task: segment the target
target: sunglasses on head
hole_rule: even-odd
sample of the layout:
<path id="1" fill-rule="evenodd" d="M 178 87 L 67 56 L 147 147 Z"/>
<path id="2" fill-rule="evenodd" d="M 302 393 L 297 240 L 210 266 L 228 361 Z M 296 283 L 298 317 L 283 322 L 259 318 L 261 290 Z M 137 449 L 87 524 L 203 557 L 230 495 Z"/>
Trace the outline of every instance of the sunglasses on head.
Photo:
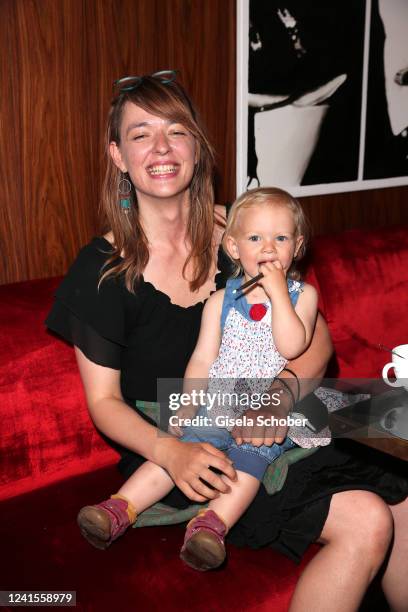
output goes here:
<path id="1" fill-rule="evenodd" d="M 149 75 L 135 76 L 129 76 L 123 77 L 115 81 L 113 85 L 119 92 L 119 93 L 132 91 L 141 85 L 144 79 L 148 77 L 156 79 L 165 85 L 174 82 L 176 78 L 177 74 L 177 70 L 162 70 Z"/>

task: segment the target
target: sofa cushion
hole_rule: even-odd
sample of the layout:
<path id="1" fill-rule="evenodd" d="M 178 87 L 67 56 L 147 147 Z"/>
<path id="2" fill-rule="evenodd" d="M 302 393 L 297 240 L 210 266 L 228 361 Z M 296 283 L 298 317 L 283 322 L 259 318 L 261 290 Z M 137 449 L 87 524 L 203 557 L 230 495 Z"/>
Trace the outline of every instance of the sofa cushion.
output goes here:
<path id="1" fill-rule="evenodd" d="M 383 365 L 390 360 L 390 356 L 378 347 L 379 343 L 391 347 L 408 342 L 408 227 L 371 230 L 351 230 L 337 235 L 314 238 L 312 252 L 312 264 L 309 270 L 308 279 L 318 290 L 320 308 L 328 324 L 335 349 L 335 360 L 327 375 L 348 379 L 359 378 L 380 378 Z"/>
<path id="2" fill-rule="evenodd" d="M 91 424 L 72 347 L 48 332 L 44 325 L 44 320 L 53 300 L 53 293 L 60 279 L 54 278 L 0 286 L 0 317 L 4 324 L 0 326 L 0 398 L 2 417 L 0 443 L 0 454 L 2 458 L 2 468 L 0 472 L 0 500 L 56 481 L 71 475 L 82 473 L 117 461 L 117 454 L 105 443 Z"/>

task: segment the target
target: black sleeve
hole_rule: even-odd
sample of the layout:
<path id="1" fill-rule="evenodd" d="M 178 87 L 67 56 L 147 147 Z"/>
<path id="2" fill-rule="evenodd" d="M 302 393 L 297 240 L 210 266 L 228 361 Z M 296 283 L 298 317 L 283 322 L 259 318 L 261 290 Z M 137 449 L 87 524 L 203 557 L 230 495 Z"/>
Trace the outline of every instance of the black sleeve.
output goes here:
<path id="1" fill-rule="evenodd" d="M 55 303 L 46 320 L 46 325 L 69 342 L 77 346 L 92 361 L 100 365 L 117 369 L 121 369 L 121 353 L 126 344 L 126 289 L 119 277 L 105 279 L 98 288 L 102 268 L 108 257 L 108 243 L 96 238 L 92 243 L 82 249 L 55 294 Z"/>

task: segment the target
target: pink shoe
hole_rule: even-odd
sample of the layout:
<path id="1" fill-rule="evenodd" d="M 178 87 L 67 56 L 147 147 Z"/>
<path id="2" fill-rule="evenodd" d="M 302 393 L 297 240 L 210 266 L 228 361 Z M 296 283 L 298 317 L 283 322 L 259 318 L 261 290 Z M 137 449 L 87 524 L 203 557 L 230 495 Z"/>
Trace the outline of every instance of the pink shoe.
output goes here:
<path id="1" fill-rule="evenodd" d="M 226 554 L 225 550 L 224 539 L 227 530 L 226 526 L 213 510 L 204 510 L 188 523 L 183 546 L 180 553 L 181 559 L 188 565 L 196 570 L 203 571 L 219 567 L 225 559 Z"/>
<path id="2" fill-rule="evenodd" d="M 131 524 L 128 512 L 128 503 L 125 499 L 111 498 L 96 505 L 86 506 L 81 509 L 78 515 L 77 520 L 81 533 L 87 540 L 91 544 L 99 549 L 105 549 L 116 539 L 124 533 Z"/>

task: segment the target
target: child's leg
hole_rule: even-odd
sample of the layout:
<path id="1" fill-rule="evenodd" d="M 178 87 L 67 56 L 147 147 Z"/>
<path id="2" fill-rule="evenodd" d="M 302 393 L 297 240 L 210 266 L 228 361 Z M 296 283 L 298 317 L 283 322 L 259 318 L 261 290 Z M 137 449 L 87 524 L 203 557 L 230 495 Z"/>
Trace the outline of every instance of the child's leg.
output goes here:
<path id="1" fill-rule="evenodd" d="M 105 549 L 116 539 L 125 532 L 128 527 L 135 522 L 138 514 L 162 498 L 173 488 L 174 484 L 170 477 L 164 469 L 147 460 L 126 482 L 115 495 L 99 504 L 84 507 L 80 510 L 77 521 L 82 534 L 95 548 Z"/>
<path id="2" fill-rule="evenodd" d="M 230 529 L 236 523 L 249 506 L 255 497 L 260 485 L 259 479 L 248 473 L 241 471 L 237 471 L 237 478 L 236 482 L 229 480 L 226 476 L 222 476 L 223 480 L 228 484 L 230 490 L 227 494 L 221 495 L 210 502 L 208 508 L 215 512 L 224 523 L 226 527 L 226 534 Z"/>
<path id="3" fill-rule="evenodd" d="M 228 451 L 228 455 L 234 462 L 238 477 L 235 483 L 223 476 L 230 488 L 230 492 L 221 495 L 216 499 L 211 501 L 208 509 L 201 512 L 188 524 L 184 542 L 180 556 L 189 566 L 202 571 L 215 568 L 222 564 L 225 558 L 224 538 L 231 527 L 235 524 L 251 503 L 257 492 L 266 469 L 278 456 L 293 446 L 292 441 L 288 440 L 281 445 L 277 445 L 256 447 L 250 444 L 237 445 L 233 442 Z"/>
<path id="4" fill-rule="evenodd" d="M 236 482 L 230 481 L 227 477 L 222 476 L 231 488 L 229 492 L 210 502 L 208 509 L 202 511 L 193 519 L 188 524 L 182 549 L 180 555 L 184 562 L 195 569 L 202 571 L 219 567 L 223 562 L 226 556 L 224 542 L 224 538 L 231 527 L 240 517 L 247 508 L 257 493 L 260 483 L 258 479 L 250 474 L 238 471 Z"/>
<path id="5" fill-rule="evenodd" d="M 136 514 L 140 514 L 144 510 L 152 505 L 161 499 L 171 491 L 174 486 L 174 483 L 166 471 L 161 467 L 147 460 L 134 472 L 118 491 L 118 495 L 127 499 L 134 507 Z"/>
<path id="6" fill-rule="evenodd" d="M 135 522 L 138 514 L 164 497 L 174 487 L 174 483 L 166 471 L 152 462 L 146 461 L 124 484 L 115 495 L 99 504 L 84 507 L 80 511 L 78 517 L 78 524 L 84 537 L 97 548 L 105 549 L 117 538 L 124 533 L 129 526 Z M 187 433 L 181 439 L 185 441 L 196 442 L 200 440 L 193 428 L 187 428 Z"/>

